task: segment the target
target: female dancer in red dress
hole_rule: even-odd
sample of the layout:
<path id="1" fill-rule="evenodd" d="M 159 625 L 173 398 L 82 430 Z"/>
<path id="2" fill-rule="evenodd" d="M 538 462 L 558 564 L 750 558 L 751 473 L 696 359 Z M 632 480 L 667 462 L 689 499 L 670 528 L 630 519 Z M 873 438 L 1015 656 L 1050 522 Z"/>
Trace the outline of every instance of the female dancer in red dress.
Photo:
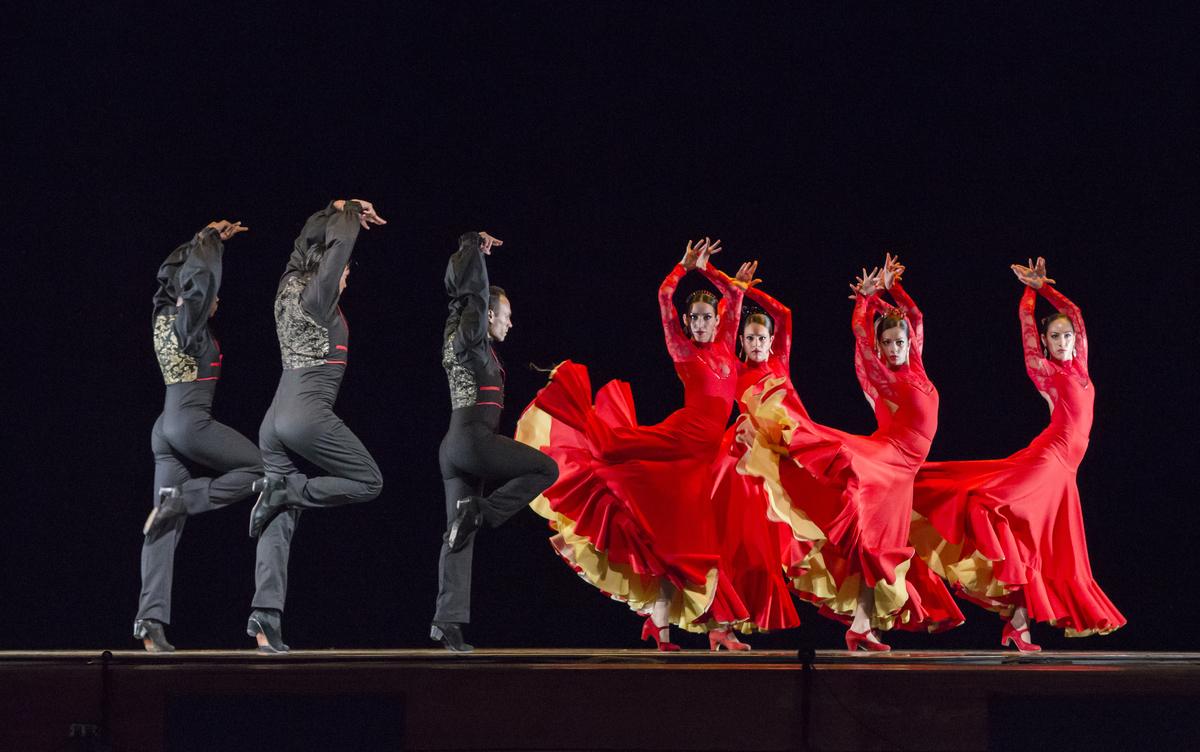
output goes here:
<path id="1" fill-rule="evenodd" d="M 684 259 L 670 272 L 659 288 L 659 301 L 667 347 L 685 391 L 684 406 L 656 425 L 638 426 L 629 384 L 612 380 L 597 393 L 594 404 L 586 368 L 569 360 L 559 365 L 519 422 L 517 438 L 553 456 L 560 468 L 560 480 L 531 505 L 558 531 L 551 541 L 568 564 L 598 589 L 647 616 L 642 635 L 656 641 L 660 650 L 678 650 L 669 640 L 669 623 L 694 631 L 709 631 L 711 647 L 736 644 L 730 627 L 750 617 L 727 576 L 720 573 L 720 555 L 711 503 L 713 473 L 737 385 L 737 363 L 734 346 L 743 291 L 706 266 L 708 256 L 720 250 L 719 241 L 688 244 Z M 690 337 L 681 330 L 672 298 L 681 277 L 696 268 L 724 295 L 719 310 L 716 297 L 703 291 L 691 295 L 685 319 Z"/>
<path id="2" fill-rule="evenodd" d="M 882 271 L 864 272 L 854 287 L 856 302 L 853 325 L 856 341 L 855 364 L 860 383 L 874 410 L 880 428 L 870 436 L 853 435 L 817 424 L 809 418 L 784 368 L 767 376 L 744 395 L 747 413 L 740 436 L 751 445 L 739 470 L 763 478 L 773 516 L 788 523 L 797 541 L 785 557 L 793 587 L 805 598 L 821 605 L 822 613 L 848 623 L 847 648 L 883 651 L 890 649 L 879 639 L 878 630 L 894 628 L 935 631 L 958 625 L 963 618 L 943 584 L 916 559 L 908 543 L 913 478 L 927 454 L 936 426 L 938 395 L 922 368 L 923 323 L 920 311 L 899 283 L 904 268 L 889 254 Z M 877 298 L 880 286 L 889 291 L 899 307 L 887 307 Z M 884 314 L 872 324 L 871 317 L 877 310 Z"/>
<path id="3" fill-rule="evenodd" d="M 1092 578 L 1075 474 L 1088 445 L 1095 390 L 1088 373 L 1086 332 L 1079 308 L 1054 288 L 1046 275 L 1044 258 L 1011 268 L 1026 288 L 1019 309 L 1027 373 L 1051 408 L 1050 424 L 1028 447 L 1002 460 L 927 463 L 917 477 L 914 509 L 928 521 L 914 521 L 913 541 L 922 557 L 970 600 L 998 612 L 1005 620 L 1000 644 L 1013 643 L 1021 652 L 1041 649 L 1030 641 L 1029 620 L 1040 620 L 1065 628 L 1067 636 L 1105 635 L 1127 622 Z M 1038 292 L 1059 311 L 1043 320 L 1039 334 L 1034 313 Z"/>
<path id="4" fill-rule="evenodd" d="M 770 517 L 767 497 L 761 479 L 738 472 L 737 465 L 746 448 L 738 439 L 737 426 L 726 431 L 725 450 L 718 460 L 713 495 L 713 503 L 720 543 L 721 571 L 729 573 L 734 588 L 749 611 L 750 619 L 737 626 L 741 631 L 786 629 L 799 626 L 800 621 L 787 586 L 782 577 L 782 549 L 792 541 L 791 528 Z M 745 296 L 761 306 L 762 310 L 743 314 L 739 343 L 742 355 L 735 394 L 742 414 L 747 410 L 741 396 L 769 376 L 787 376 L 791 344 L 791 314 L 788 308 L 754 286 L 760 281 L 753 278 L 758 262 L 744 264 L 729 283 L 743 288 Z"/>

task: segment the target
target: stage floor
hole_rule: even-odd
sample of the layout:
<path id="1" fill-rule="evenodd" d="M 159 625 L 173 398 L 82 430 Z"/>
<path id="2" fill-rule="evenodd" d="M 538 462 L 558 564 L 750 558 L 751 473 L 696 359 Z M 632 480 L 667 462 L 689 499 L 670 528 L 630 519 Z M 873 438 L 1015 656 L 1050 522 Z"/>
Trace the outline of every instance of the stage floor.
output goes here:
<path id="1" fill-rule="evenodd" d="M 806 664 L 793 652 L 757 650 L 738 654 L 697 651 L 489 649 L 465 655 L 436 650 L 299 650 L 283 656 L 263 656 L 251 651 L 183 651 L 159 656 L 137 651 L 64 651 L 0 652 L 0 750 L 324 750 L 787 750 L 901 749 L 910 750 L 1141 748 L 1189 746 L 1200 734 L 1200 653 L 906 651 L 878 654 L 817 651 Z"/>

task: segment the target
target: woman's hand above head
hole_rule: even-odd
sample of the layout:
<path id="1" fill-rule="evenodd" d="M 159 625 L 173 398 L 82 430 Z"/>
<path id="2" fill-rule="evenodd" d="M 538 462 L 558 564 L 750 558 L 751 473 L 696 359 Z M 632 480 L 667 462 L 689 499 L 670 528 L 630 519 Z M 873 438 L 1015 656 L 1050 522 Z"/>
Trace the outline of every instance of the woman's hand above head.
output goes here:
<path id="1" fill-rule="evenodd" d="M 490 235 L 490 234 L 484 231 L 478 231 L 478 233 L 481 237 L 481 252 L 485 255 L 490 255 L 493 247 L 503 246 L 503 241 Z"/>
<path id="2" fill-rule="evenodd" d="M 1027 267 L 1015 263 L 1010 267 L 1018 279 L 1024 284 L 1034 289 L 1040 289 L 1045 283 L 1055 284 L 1055 280 L 1047 277 L 1045 259 L 1039 256 L 1036 261 L 1029 259 Z"/>
<path id="3" fill-rule="evenodd" d="M 861 276 L 856 277 L 855 283 L 851 283 L 850 286 L 854 294 L 849 297 L 853 299 L 857 296 L 861 296 L 868 297 L 875 294 L 880 288 L 882 284 L 881 279 L 882 273 L 879 268 L 874 268 L 869 274 L 864 267 Z"/>
<path id="4" fill-rule="evenodd" d="M 247 231 L 250 229 L 241 225 L 240 221 L 234 222 L 230 222 L 226 220 L 212 221 L 206 226 L 215 229 L 222 241 L 228 240 L 238 233 Z"/>
<path id="5" fill-rule="evenodd" d="M 697 268 L 706 269 L 711 256 L 717 254 L 722 250 L 719 239 L 715 241 L 711 241 L 707 236 L 704 240 L 704 248 L 701 250 L 696 264 Z"/>
<path id="6" fill-rule="evenodd" d="M 701 253 L 707 246 L 707 239 L 695 241 L 688 240 L 685 250 L 685 254 L 679 264 L 689 271 L 696 268 Z"/>
<path id="7" fill-rule="evenodd" d="M 757 259 L 756 261 L 743 263 L 739 268 L 735 276 L 731 281 L 735 285 L 745 290 L 760 284 L 762 280 L 754 277 L 758 264 Z"/>
<path id="8" fill-rule="evenodd" d="M 885 256 L 885 263 L 882 269 L 881 283 L 883 288 L 887 290 L 891 289 L 894 283 L 900 281 L 905 268 L 899 261 L 898 256 L 892 256 L 889 252 Z"/>

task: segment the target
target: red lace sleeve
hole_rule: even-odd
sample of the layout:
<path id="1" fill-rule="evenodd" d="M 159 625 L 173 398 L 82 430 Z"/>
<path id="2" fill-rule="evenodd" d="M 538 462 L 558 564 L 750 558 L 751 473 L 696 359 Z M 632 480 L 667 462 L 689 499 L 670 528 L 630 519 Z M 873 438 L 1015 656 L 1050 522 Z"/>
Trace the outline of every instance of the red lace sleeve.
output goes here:
<path id="1" fill-rule="evenodd" d="M 1083 319 L 1080 309 L 1060 292 L 1049 284 L 1043 284 L 1039 291 L 1058 311 L 1068 316 L 1075 333 L 1075 356 L 1086 374 L 1087 368 L 1087 337 Z"/>
<path id="2" fill-rule="evenodd" d="M 691 358 L 694 349 L 690 341 L 683 333 L 678 315 L 674 305 L 673 296 L 680 280 L 687 271 L 683 266 L 677 264 L 666 277 L 661 284 L 658 292 L 658 298 L 666 345 L 669 353 L 674 362 L 682 362 Z"/>
<path id="3" fill-rule="evenodd" d="M 741 287 L 732 283 L 731 279 L 725 274 L 710 264 L 703 267 L 696 267 L 718 290 L 721 296 L 718 308 L 719 322 L 717 341 L 722 345 L 729 348 L 730 352 L 734 352 L 739 329 L 743 297 L 744 293 Z"/>
<path id="4" fill-rule="evenodd" d="M 897 306 L 904 314 L 909 324 L 910 330 L 910 362 L 912 356 L 916 356 L 918 360 L 922 357 L 924 340 L 923 316 L 916 304 L 903 288 L 899 280 L 895 280 L 889 291 Z"/>
<path id="5" fill-rule="evenodd" d="M 878 313 L 882 315 L 888 312 L 893 307 L 877 294 L 868 299 L 868 318 L 873 314 Z"/>
<path id="6" fill-rule="evenodd" d="M 1037 292 L 1031 287 L 1027 286 L 1019 304 L 1019 314 L 1022 336 L 1022 341 L 1027 373 L 1040 392 L 1051 392 L 1050 378 L 1053 374 L 1053 368 L 1042 354 L 1040 336 L 1035 314 Z"/>
<path id="7" fill-rule="evenodd" d="M 773 354 L 786 365 L 790 363 L 790 352 L 792 332 L 792 325 L 790 309 L 757 287 L 751 287 L 746 290 L 746 296 L 757 302 L 773 320 L 775 324 Z"/>
<path id="8" fill-rule="evenodd" d="M 874 295 L 870 296 L 857 295 L 852 321 L 852 327 L 856 341 L 855 354 L 855 370 L 861 387 L 873 404 L 877 402 L 882 389 L 891 383 L 892 379 L 891 375 L 876 355 L 874 345 L 874 329 L 871 319 Z"/>

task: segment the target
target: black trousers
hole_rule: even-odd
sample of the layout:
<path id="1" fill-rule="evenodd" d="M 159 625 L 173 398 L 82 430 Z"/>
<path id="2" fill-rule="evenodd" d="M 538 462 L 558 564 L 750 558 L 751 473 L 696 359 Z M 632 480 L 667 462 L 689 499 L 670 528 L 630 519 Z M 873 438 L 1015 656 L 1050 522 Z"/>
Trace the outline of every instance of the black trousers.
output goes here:
<path id="1" fill-rule="evenodd" d="M 187 515 L 176 518 L 157 535 L 144 539 L 141 556 L 142 587 L 137 618 L 170 622 L 174 558 L 187 518 L 240 501 L 250 495 L 252 482 L 263 474 L 258 448 L 248 439 L 233 429 L 213 419 L 211 412 L 216 380 L 167 385 L 163 411 L 154 424 L 151 440 L 155 461 L 154 498 L 158 504 L 158 489 L 165 486 L 179 486 Z M 218 472 L 215 477 L 193 477 L 187 465 L 199 465 Z"/>
<path id="2" fill-rule="evenodd" d="M 481 509 L 485 525 L 496 528 L 526 506 L 554 483 L 558 476 L 557 464 L 546 455 L 528 446 L 496 433 L 499 410 L 491 407 L 473 406 L 454 410 L 451 415 L 450 427 L 439 448 L 439 462 L 444 485 L 447 525 L 456 517 L 458 500 L 471 495 L 481 496 L 485 484 L 501 483 L 491 494 L 482 497 Z M 434 619 L 438 621 L 464 623 L 470 622 L 471 573 L 474 541 L 473 537 L 465 548 L 453 554 L 443 541 L 439 561 L 439 588 Z"/>
<path id="3" fill-rule="evenodd" d="M 334 364 L 283 371 L 274 399 L 260 427 L 259 443 L 267 477 L 284 478 L 290 508 L 275 518 L 263 532 L 258 541 L 256 571 L 256 590 L 252 607 L 283 610 L 287 586 L 287 571 L 291 542 L 302 508 L 322 508 L 372 500 L 382 492 L 382 478 L 377 463 L 352 431 L 333 412 L 344 369 Z M 299 472 L 293 459 L 293 454 L 326 471 L 329 475 L 310 477 Z"/>

